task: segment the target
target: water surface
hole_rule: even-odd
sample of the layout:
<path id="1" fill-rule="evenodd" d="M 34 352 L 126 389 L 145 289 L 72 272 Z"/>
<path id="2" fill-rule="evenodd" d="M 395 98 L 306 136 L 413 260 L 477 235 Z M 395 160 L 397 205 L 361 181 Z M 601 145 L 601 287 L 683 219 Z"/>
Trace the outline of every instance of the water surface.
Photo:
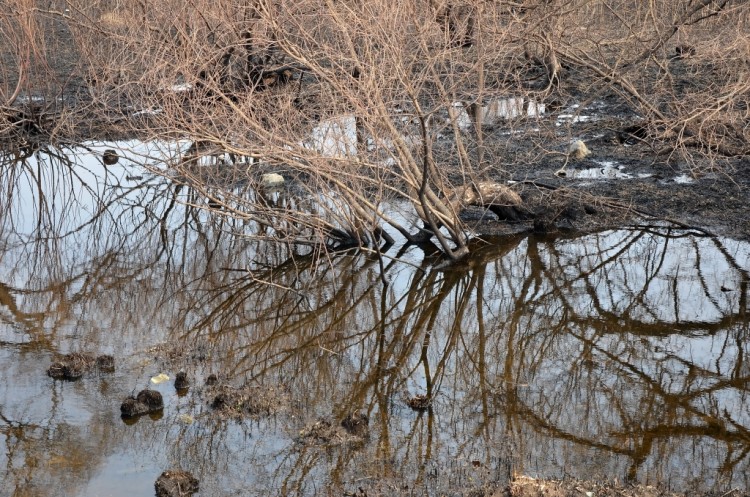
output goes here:
<path id="1" fill-rule="evenodd" d="M 87 144 L 88 150 L 49 150 L 20 161 L 5 155 L 1 170 L 0 235 L 0 439 L 6 448 L 0 460 L 3 495 L 151 496 L 156 477 L 167 468 L 186 469 L 201 480 L 201 495 L 327 495 L 372 488 L 387 493 L 457 493 L 504 484 L 514 475 L 554 478 L 569 476 L 667 484 L 676 490 L 748 488 L 748 453 L 750 449 L 748 280 L 750 244 L 666 227 L 644 226 L 577 236 L 539 237 L 525 236 L 477 241 L 472 258 L 450 266 L 422 248 L 394 246 L 381 259 L 367 251 L 324 256 L 300 252 L 255 238 L 262 227 L 235 219 L 209 207 L 205 193 L 157 175 L 180 146 L 132 144 Z M 284 399 L 274 414 L 226 420 L 211 409 L 212 390 L 203 383 L 212 372 L 224 384 L 278 391 Z M 164 413 L 125 424 L 120 417 L 119 404 L 161 372 L 173 376 L 184 370 L 193 384 L 186 395 L 178 395 L 171 381 L 155 386 L 165 397 Z M 322 417 L 336 423 L 356 409 L 369 415 L 370 437 L 358 444 L 310 445 L 299 439 L 301 431 Z M 115 355 L 116 373 L 92 373 L 75 382 L 53 380 L 44 373 L 55 357 L 68 352 Z M 136 150 L 114 166 L 103 167 L 100 152 L 112 145 Z M 406 401 L 418 394 L 433 399 L 430 409 L 418 413 Z"/>

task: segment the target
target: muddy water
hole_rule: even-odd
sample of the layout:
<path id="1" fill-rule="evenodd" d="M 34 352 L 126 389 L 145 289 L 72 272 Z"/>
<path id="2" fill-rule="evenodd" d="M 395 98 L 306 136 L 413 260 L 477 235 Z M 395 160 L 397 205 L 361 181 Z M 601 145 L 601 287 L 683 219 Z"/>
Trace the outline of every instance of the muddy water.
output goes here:
<path id="1" fill-rule="evenodd" d="M 144 161 L 155 167 L 171 148 L 144 149 L 110 167 L 101 165 L 102 146 L 88 144 L 89 152 L 56 150 L 20 161 L 4 159 L 0 197 L 0 443 L 0 495 L 152 496 L 154 479 L 165 469 L 187 469 L 201 481 L 201 495 L 339 495 L 361 488 L 373 495 L 458 493 L 503 485 L 510 476 L 605 478 L 667 484 L 676 489 L 750 488 L 748 458 L 750 450 L 748 281 L 750 244 L 659 227 L 640 227 L 573 237 L 542 238 L 522 236 L 478 244 L 471 260 L 450 266 L 419 248 L 391 249 L 382 261 L 364 252 L 330 257 L 299 256 L 252 238 L 257 228 L 210 211 L 202 195 L 140 169 Z M 71 352 L 115 355 L 116 372 L 90 371 L 77 381 L 52 380 L 45 371 L 59 355 Z M 358 440 L 314 440 L 302 436 L 316 420 L 329 420 L 334 427 L 356 409 L 369 417 L 369 435 Z M 253 397 L 267 399 L 267 410 L 220 413 L 211 406 L 218 387 L 204 384 L 211 373 L 224 385 L 252 388 Z M 120 402 L 147 386 L 163 393 L 164 411 L 125 422 L 120 418 Z M 172 380 L 182 370 L 192 382 L 187 392 L 177 392 Z M 417 394 L 432 400 L 429 408 L 417 412 L 407 404 Z M 149 380 L 162 372 L 172 379 L 154 386 Z"/>

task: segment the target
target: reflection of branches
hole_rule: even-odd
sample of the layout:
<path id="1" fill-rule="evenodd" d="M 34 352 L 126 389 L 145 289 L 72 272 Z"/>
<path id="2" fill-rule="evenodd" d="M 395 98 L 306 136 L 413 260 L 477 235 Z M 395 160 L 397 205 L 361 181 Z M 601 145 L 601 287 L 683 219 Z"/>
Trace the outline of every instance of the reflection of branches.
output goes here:
<path id="1" fill-rule="evenodd" d="M 646 340 L 688 331 L 694 334 L 723 336 L 736 324 L 737 314 L 716 305 L 712 310 L 723 314 L 707 321 L 653 320 L 659 305 L 683 306 L 673 284 L 661 284 L 666 278 L 701 278 L 700 261 L 713 256 L 713 240 L 684 238 L 670 234 L 625 232 L 590 235 L 586 240 L 522 238 L 499 246 L 471 247 L 476 257 L 437 271 L 425 260 L 415 269 L 392 262 L 384 267 L 389 284 L 383 287 L 374 275 L 376 258 L 366 259 L 362 255 L 339 257 L 322 262 L 314 257 L 286 259 L 274 268 L 259 267 L 204 294 L 196 307 L 212 309 L 186 328 L 192 337 L 210 329 L 215 348 L 232 351 L 232 374 L 263 382 L 278 376 L 304 384 L 305 399 L 331 395 L 328 385 L 337 385 L 330 405 L 336 418 L 362 405 L 379 425 L 377 451 L 383 458 L 402 444 L 401 456 L 421 467 L 442 451 L 442 434 L 436 431 L 450 411 L 461 412 L 477 401 L 483 414 L 471 428 L 471 439 L 457 445 L 459 453 L 470 453 L 480 432 L 490 445 L 496 433 L 520 434 L 525 425 L 551 437 L 630 459 L 630 477 L 653 456 L 655 441 L 703 438 L 725 443 L 728 458 L 732 447 L 749 445 L 744 422 L 705 405 L 706 399 L 717 399 L 729 391 L 742 395 L 749 378 L 742 365 L 744 343 L 724 340 L 731 376 L 712 371 L 688 356 L 659 352 Z M 388 398 L 400 398 L 415 379 L 437 406 L 409 421 L 405 442 L 395 442 Z M 312 455 L 298 459 L 287 479 L 294 486 L 319 463 Z M 666 381 L 687 368 L 691 373 L 682 384 Z M 717 291 L 706 278 L 702 286 L 704 301 Z M 628 315 L 607 308 L 606 298 L 622 307 Z M 337 476 L 345 470 L 346 461 L 335 461 Z M 588 423 L 574 423 L 578 414 Z M 500 408 L 506 416 L 494 416 Z M 745 460 L 734 456 L 735 465 Z"/>
<path id="2" fill-rule="evenodd" d="M 446 265 L 416 249 L 398 253 L 300 251 L 296 245 L 267 244 L 256 221 L 211 214 L 205 203 L 207 192 L 184 184 L 145 181 L 131 187 L 93 179 L 87 200 L 68 193 L 96 167 L 70 172 L 71 165 L 59 160 L 44 163 L 60 177 L 19 168 L 8 174 L 18 190 L 26 182 L 67 186 L 65 191 L 44 192 L 44 228 L 11 223 L 9 215 L 20 211 L 18 191 L 2 193 L 4 239 L 10 251 L 37 253 L 29 268 L 17 261 L 0 297 L 10 319 L 19 321 L 59 306 L 59 321 L 95 309 L 115 315 L 121 326 L 151 330 L 167 322 L 177 347 L 202 349 L 206 371 L 214 368 L 228 381 L 287 385 L 295 398 L 292 415 L 267 422 L 289 429 L 271 444 L 272 462 L 262 463 L 289 492 L 307 492 L 306 480 L 323 475 L 336 486 L 345 486 L 353 472 L 352 453 L 387 461 L 372 472 L 412 475 L 422 485 L 433 485 L 427 475 L 431 464 L 446 457 L 472 461 L 483 450 L 488 465 L 494 449 L 517 445 L 522 452 L 531 433 L 629 460 L 631 475 L 652 462 L 661 441 L 687 440 L 720 446 L 715 455 L 728 473 L 745 469 L 750 441 L 746 417 L 739 407 L 747 396 L 745 292 L 722 292 L 720 281 L 746 281 L 747 267 L 721 239 L 683 237 L 683 232 L 602 232 L 578 239 L 520 237 L 471 246 L 472 257 Z M 303 420 L 323 414 L 336 422 L 353 409 L 361 408 L 370 416 L 373 440 L 356 449 L 319 450 L 288 440 Z M 230 452 L 235 443 L 230 426 L 205 424 L 201 436 L 184 433 L 196 459 Z M 424 391 L 433 404 L 425 413 L 414 414 L 403 405 L 403 396 Z M 708 315 L 684 319 L 686 287 L 706 306 Z M 305 199 L 280 196 L 274 209 Z M 496 474 L 509 474 L 505 454 Z M 44 346 L 52 350 L 60 345 L 53 339 Z M 237 437 L 248 439 L 249 428 Z"/>

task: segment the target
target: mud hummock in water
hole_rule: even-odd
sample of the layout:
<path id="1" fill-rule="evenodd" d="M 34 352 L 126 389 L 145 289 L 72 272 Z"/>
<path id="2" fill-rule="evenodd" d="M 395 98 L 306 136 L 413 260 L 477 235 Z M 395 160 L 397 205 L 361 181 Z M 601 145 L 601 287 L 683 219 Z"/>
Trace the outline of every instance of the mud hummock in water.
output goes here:
<path id="1" fill-rule="evenodd" d="M 199 491 L 199 480 L 195 478 L 192 474 L 186 471 L 174 470 L 164 471 L 158 478 L 155 483 L 155 491 L 157 497 L 187 497 Z"/>
<path id="2" fill-rule="evenodd" d="M 72 380 L 76 380 L 95 369 L 101 372 L 113 372 L 115 368 L 115 361 L 113 356 L 109 355 L 102 355 L 95 358 L 92 355 L 83 353 L 71 353 L 63 356 L 52 364 L 47 370 L 47 375 L 55 379 Z"/>
<path id="3" fill-rule="evenodd" d="M 190 381 L 189 381 L 185 372 L 180 372 L 176 374 L 174 385 L 176 390 L 180 391 L 184 391 L 188 389 L 190 385 Z"/>
<path id="4" fill-rule="evenodd" d="M 328 446 L 349 445 L 351 444 L 356 445 L 364 443 L 369 437 L 369 419 L 367 415 L 359 411 L 355 411 L 346 416 L 339 424 L 335 424 L 328 419 L 322 418 L 308 425 L 299 432 L 298 442 L 305 445 L 321 445 Z"/>
<path id="5" fill-rule="evenodd" d="M 432 403 L 432 400 L 428 396 L 419 394 L 406 400 L 407 405 L 412 409 L 416 411 L 424 411 L 428 410 Z"/>
<path id="6" fill-rule="evenodd" d="M 126 418 L 131 418 L 159 411 L 164 407 L 162 395 L 157 391 L 145 389 L 138 393 L 136 397 L 129 397 L 121 404 L 121 415 Z"/>
<path id="7" fill-rule="evenodd" d="M 354 411 L 346 416 L 342 421 L 341 426 L 349 433 L 347 434 L 365 439 L 369 437 L 369 418 L 363 411 Z"/>
<path id="8" fill-rule="evenodd" d="M 214 411 L 222 415 L 230 417 L 255 417 L 270 416 L 287 410 L 290 404 L 290 395 L 284 388 L 270 387 L 248 386 L 236 388 L 226 385 L 221 385 L 215 390 L 210 404 Z"/>

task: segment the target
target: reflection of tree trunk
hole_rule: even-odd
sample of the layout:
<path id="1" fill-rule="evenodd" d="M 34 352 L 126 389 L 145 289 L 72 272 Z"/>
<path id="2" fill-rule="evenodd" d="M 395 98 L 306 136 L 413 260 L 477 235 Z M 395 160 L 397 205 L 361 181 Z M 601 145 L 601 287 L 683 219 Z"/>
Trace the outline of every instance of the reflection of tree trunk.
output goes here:
<path id="1" fill-rule="evenodd" d="M 377 356 L 376 367 L 377 381 L 375 381 L 373 389 L 378 408 L 379 442 L 377 445 L 377 453 L 382 460 L 386 460 L 391 452 L 389 425 L 388 421 L 390 411 L 389 407 L 390 401 L 389 389 L 384 388 L 383 380 L 388 376 L 394 376 L 390 374 L 386 374 L 386 369 L 389 358 L 386 354 L 386 345 L 388 305 L 389 287 L 385 282 L 381 288 L 379 314 L 377 321 L 379 323 Z"/>

